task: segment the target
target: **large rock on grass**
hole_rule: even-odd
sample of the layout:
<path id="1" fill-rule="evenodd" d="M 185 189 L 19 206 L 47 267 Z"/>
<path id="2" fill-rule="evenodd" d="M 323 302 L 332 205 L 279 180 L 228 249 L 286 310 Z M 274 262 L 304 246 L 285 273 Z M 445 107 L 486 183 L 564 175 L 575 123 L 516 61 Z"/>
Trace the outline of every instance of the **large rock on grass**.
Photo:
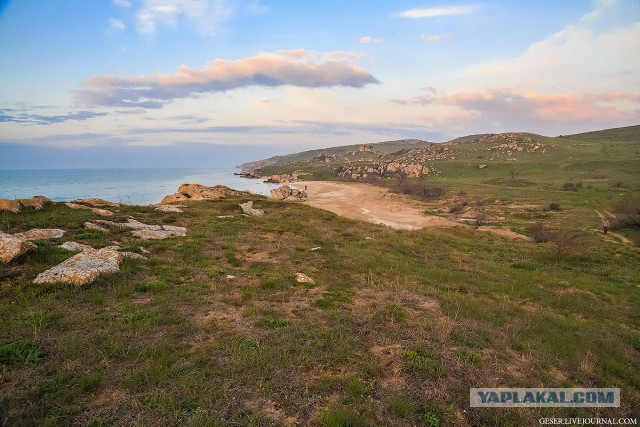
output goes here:
<path id="1" fill-rule="evenodd" d="M 46 197 L 41 195 L 37 195 L 32 197 L 28 199 L 20 198 L 15 200 L 20 203 L 24 208 L 32 208 L 36 210 L 40 210 L 47 204 L 51 203 L 51 200 Z"/>
<path id="2" fill-rule="evenodd" d="M 260 209 L 257 209 L 253 208 L 253 201 L 248 201 L 248 202 L 240 204 L 239 205 L 245 214 L 255 216 L 259 216 L 264 215 L 264 210 Z"/>
<path id="3" fill-rule="evenodd" d="M 118 251 L 116 247 L 108 247 L 97 250 L 88 247 L 84 247 L 82 251 L 54 267 L 47 270 L 39 274 L 32 282 L 37 284 L 54 283 L 60 282 L 77 285 L 81 285 L 90 283 L 102 274 L 113 273 L 119 271 L 119 265 L 123 258 L 123 254 Z"/>
<path id="4" fill-rule="evenodd" d="M 10 262 L 31 250 L 36 249 L 35 245 L 26 239 L 7 234 L 0 232 L 0 262 L 5 264 Z"/>
<path id="5" fill-rule="evenodd" d="M 0 211 L 4 211 L 16 213 L 20 212 L 22 209 L 22 205 L 19 201 L 1 198 L 0 199 Z"/>
<path id="6" fill-rule="evenodd" d="M 32 240 L 41 240 L 61 238 L 65 234 L 65 230 L 57 229 L 32 229 L 25 232 L 15 233 L 14 236 L 20 238 L 31 241 Z"/>
<path id="7" fill-rule="evenodd" d="M 182 237 L 186 236 L 187 230 L 185 227 L 166 225 L 159 225 L 145 224 L 134 219 L 130 218 L 127 223 L 118 224 L 120 227 L 133 229 L 132 234 L 143 239 L 163 239 L 176 236 L 178 237 Z"/>
<path id="8" fill-rule="evenodd" d="M 193 200 L 213 200 L 223 198 L 230 195 L 235 195 L 240 194 L 236 191 L 223 185 L 218 185 L 211 187 L 198 184 L 182 184 L 179 188 L 177 193 L 164 197 L 160 204 L 166 204 L 174 202 L 179 202 Z"/>

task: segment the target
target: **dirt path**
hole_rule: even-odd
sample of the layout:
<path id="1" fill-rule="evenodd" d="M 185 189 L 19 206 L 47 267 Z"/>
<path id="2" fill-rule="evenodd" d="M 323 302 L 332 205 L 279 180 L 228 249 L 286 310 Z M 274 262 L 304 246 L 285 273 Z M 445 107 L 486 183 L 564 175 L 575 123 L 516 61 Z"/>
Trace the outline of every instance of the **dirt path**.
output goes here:
<path id="1" fill-rule="evenodd" d="M 621 242 L 629 245 L 633 245 L 632 241 L 623 235 L 619 233 L 613 232 L 610 229 L 607 234 L 616 237 Z M 602 220 L 607 219 L 611 222 L 616 219 L 615 215 L 605 210 L 606 216 L 597 210 L 594 210 L 598 216 Z M 603 239 L 615 243 L 620 243 L 612 238 L 607 238 L 603 236 Z M 598 229 L 597 231 L 601 234 L 601 230 Z"/>
<path id="2" fill-rule="evenodd" d="M 307 187 L 308 199 L 305 203 L 311 206 L 330 211 L 344 217 L 388 226 L 395 229 L 404 230 L 415 230 L 432 227 L 469 227 L 469 226 L 448 218 L 432 215 L 425 215 L 426 206 L 420 202 L 403 195 L 392 193 L 386 189 L 367 184 L 324 181 L 307 181 L 290 184 L 294 187 L 301 189 Z M 531 240 L 527 237 L 508 230 L 484 226 L 478 230 L 491 232 L 504 237 Z"/>

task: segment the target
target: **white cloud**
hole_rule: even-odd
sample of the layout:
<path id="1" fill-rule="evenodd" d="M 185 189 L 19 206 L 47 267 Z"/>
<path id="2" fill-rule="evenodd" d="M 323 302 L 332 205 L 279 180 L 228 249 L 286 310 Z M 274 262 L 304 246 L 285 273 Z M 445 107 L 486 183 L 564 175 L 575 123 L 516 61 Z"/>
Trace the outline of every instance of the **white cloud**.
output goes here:
<path id="1" fill-rule="evenodd" d="M 369 84 L 379 83 L 377 79 L 365 70 L 353 64 L 355 56 L 350 56 L 343 52 L 334 52 L 324 53 L 299 49 L 294 51 L 282 51 L 270 54 L 261 54 L 253 57 L 235 60 L 213 59 L 201 71 L 185 65 L 178 66 L 174 75 L 153 75 L 129 77 L 110 75 L 95 76 L 83 83 L 84 88 L 74 92 L 74 97 L 80 104 L 91 105 L 148 108 L 160 108 L 172 100 L 193 97 L 203 94 L 225 92 L 242 87 L 270 87 L 293 86 L 308 88 L 321 88 L 342 87 L 361 88 Z"/>
<path id="2" fill-rule="evenodd" d="M 401 17 L 414 19 L 423 18 L 427 18 L 443 16 L 455 16 L 468 14 L 476 10 L 479 7 L 471 5 L 472 6 L 447 6 L 443 7 L 421 8 L 415 8 L 400 12 L 396 15 Z"/>
<path id="3" fill-rule="evenodd" d="M 127 0 L 112 0 L 113 4 L 119 7 L 126 8 L 127 8 L 131 7 L 131 3 Z"/>
<path id="4" fill-rule="evenodd" d="M 371 37 L 367 36 L 365 37 L 361 37 L 360 39 L 360 43 L 363 44 L 370 44 L 372 39 Z"/>
<path id="5" fill-rule="evenodd" d="M 609 16 L 620 12 L 610 9 L 610 2 L 599 2 L 597 7 L 574 24 L 569 25 L 552 35 L 531 45 L 526 51 L 514 58 L 490 60 L 470 67 L 463 71 L 459 77 L 465 84 L 466 89 L 482 87 L 521 87 L 542 92 L 557 93 L 578 93 L 587 89 L 596 92 L 618 91 L 621 87 L 626 91 L 640 92 L 640 56 L 636 53 L 638 41 L 640 37 L 640 22 L 632 23 L 614 28 L 606 24 Z"/>
<path id="6" fill-rule="evenodd" d="M 121 21 L 117 19 L 113 18 L 112 17 L 109 21 L 109 30 L 117 31 L 122 30 L 126 28 L 125 24 Z"/>
<path id="7" fill-rule="evenodd" d="M 198 32 L 205 35 L 214 35 L 223 23 L 230 19 L 233 14 L 232 2 L 228 0 L 142 0 L 142 7 L 136 12 L 137 29 L 141 34 L 154 35 L 159 26 L 176 26 L 181 21 L 185 21 Z"/>

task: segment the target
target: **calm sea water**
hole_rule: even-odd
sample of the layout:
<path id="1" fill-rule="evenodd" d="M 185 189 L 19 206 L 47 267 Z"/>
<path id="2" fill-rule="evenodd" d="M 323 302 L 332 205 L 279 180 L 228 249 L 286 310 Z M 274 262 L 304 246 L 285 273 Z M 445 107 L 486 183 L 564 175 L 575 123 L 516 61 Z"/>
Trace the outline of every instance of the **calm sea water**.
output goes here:
<path id="1" fill-rule="evenodd" d="M 249 191 L 258 194 L 269 195 L 269 190 L 278 186 L 264 183 L 260 180 L 252 180 L 233 175 L 239 169 L 205 169 L 173 168 L 171 169 L 88 169 L 0 170 L 0 198 L 26 198 L 35 195 L 43 195 L 55 201 L 68 201 L 79 198 L 95 197 L 111 201 L 129 204 L 148 204 L 159 203 L 164 196 L 175 193 L 180 185 L 186 183 L 196 183 L 210 186 L 221 184 L 237 190 Z"/>

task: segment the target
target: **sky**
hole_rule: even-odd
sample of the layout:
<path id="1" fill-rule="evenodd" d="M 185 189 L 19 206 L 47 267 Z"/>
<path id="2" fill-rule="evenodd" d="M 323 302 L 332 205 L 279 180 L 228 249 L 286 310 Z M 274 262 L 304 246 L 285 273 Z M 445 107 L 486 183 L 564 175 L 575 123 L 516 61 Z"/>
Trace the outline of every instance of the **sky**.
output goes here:
<path id="1" fill-rule="evenodd" d="M 191 150 L 196 161 L 217 146 L 223 157 L 236 147 L 248 157 L 299 151 L 304 149 L 409 138 L 439 142 L 470 134 L 524 131 L 551 136 L 640 124 L 640 0 L 543 0 L 397 1 L 177 0 L 0 0 L 0 167 L 28 164 L 28 153 L 76 152 L 95 153 L 111 166 L 131 153 L 144 153 L 143 147 L 173 153 Z"/>

